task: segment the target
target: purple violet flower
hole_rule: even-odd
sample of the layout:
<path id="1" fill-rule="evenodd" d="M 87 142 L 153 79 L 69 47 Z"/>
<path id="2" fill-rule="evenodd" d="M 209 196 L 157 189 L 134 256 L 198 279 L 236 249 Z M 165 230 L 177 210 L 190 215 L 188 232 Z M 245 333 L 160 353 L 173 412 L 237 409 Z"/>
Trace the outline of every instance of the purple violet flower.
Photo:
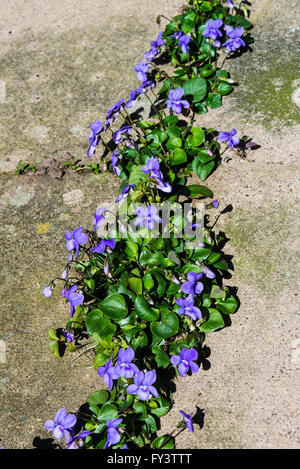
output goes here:
<path id="1" fill-rule="evenodd" d="M 125 106 L 125 100 L 123 97 L 120 101 L 112 106 L 107 113 L 106 118 L 106 125 L 109 126 L 112 124 L 118 115 L 121 108 Z"/>
<path id="2" fill-rule="evenodd" d="M 90 126 L 91 130 L 90 137 L 92 133 L 93 135 L 94 136 L 99 135 L 101 133 L 105 130 L 104 123 L 102 121 L 98 120 L 94 123 L 91 123 Z"/>
<path id="3" fill-rule="evenodd" d="M 163 32 L 161 31 L 158 35 L 157 40 L 156 38 L 155 45 L 156 47 L 160 47 L 164 45 L 165 44 L 165 40 L 162 39 L 162 36 Z"/>
<path id="4" fill-rule="evenodd" d="M 111 158 L 111 162 L 114 173 L 118 176 L 120 176 L 121 172 L 120 167 L 118 165 L 119 159 L 117 155 L 121 152 L 119 150 L 114 152 L 113 153 Z"/>
<path id="5" fill-rule="evenodd" d="M 159 173 L 160 173 L 156 178 L 157 183 L 155 187 L 162 191 L 168 193 L 172 192 L 172 187 L 169 183 L 162 181 L 163 175 L 160 171 Z"/>
<path id="6" fill-rule="evenodd" d="M 184 100 L 180 99 L 182 98 L 184 94 L 184 90 L 182 88 L 178 88 L 170 91 L 168 98 L 170 98 L 166 101 L 166 105 L 167 109 L 173 108 L 171 109 L 176 113 L 181 113 L 182 111 L 182 106 L 186 109 L 190 107 L 188 100 Z"/>
<path id="7" fill-rule="evenodd" d="M 235 136 L 237 132 L 235 129 L 232 129 L 228 132 L 221 132 L 218 137 L 218 141 L 226 143 L 232 148 L 239 144 L 239 138 Z"/>
<path id="8" fill-rule="evenodd" d="M 117 429 L 118 426 L 122 423 L 123 419 L 122 418 L 118 419 L 114 418 L 110 420 L 108 419 L 106 422 L 108 438 L 104 448 L 105 449 L 113 445 L 117 444 L 120 440 L 121 438 L 120 433 Z"/>
<path id="9" fill-rule="evenodd" d="M 68 332 L 63 328 L 62 330 L 63 334 L 66 339 L 68 343 L 73 341 L 75 337 L 75 336 L 72 332 Z"/>
<path id="10" fill-rule="evenodd" d="M 140 205 L 136 211 L 137 216 L 138 216 L 135 220 L 136 227 L 137 226 L 146 226 L 147 229 L 153 229 L 154 227 L 154 221 L 157 221 L 158 223 L 162 223 L 162 219 L 157 215 L 157 209 L 155 206 L 149 205 L 149 206 L 145 208 L 141 206 Z"/>
<path id="11" fill-rule="evenodd" d="M 219 28 L 223 25 L 223 23 L 222 19 L 218 19 L 214 20 L 209 19 L 205 25 L 206 27 L 207 28 L 202 31 L 202 35 L 215 41 L 218 37 L 222 37 L 222 33 Z"/>
<path id="12" fill-rule="evenodd" d="M 112 359 L 111 359 L 104 365 L 106 366 L 98 367 L 97 372 L 99 376 L 103 377 L 105 383 L 107 384 L 110 392 L 113 388 L 113 381 L 114 379 L 118 379 L 120 376 L 116 371 L 115 367 L 112 364 Z"/>
<path id="13" fill-rule="evenodd" d="M 100 143 L 98 142 L 97 141 L 97 145 L 90 144 L 90 146 L 88 148 L 87 153 L 87 157 L 90 157 L 94 155 L 96 150 L 96 146 Z"/>
<path id="14" fill-rule="evenodd" d="M 161 171 L 159 170 L 160 168 L 158 159 L 156 157 L 152 156 L 147 162 L 145 166 L 141 170 L 146 174 L 150 173 L 150 177 L 155 179 L 156 181 L 156 187 L 164 192 L 168 193 L 172 191 L 172 186 L 169 184 L 163 181 L 163 175 Z"/>
<path id="15" fill-rule="evenodd" d="M 194 272 L 191 272 L 187 274 L 188 281 L 182 284 L 181 289 L 183 292 L 194 297 L 195 294 L 199 294 L 203 291 L 204 287 L 202 283 L 198 281 L 203 276 L 203 272 L 198 274 Z"/>
<path id="16" fill-rule="evenodd" d="M 160 168 L 159 161 L 156 157 L 152 156 L 152 157 L 148 159 L 146 164 L 142 169 L 142 171 L 146 174 L 151 173 L 154 171 L 159 171 Z"/>
<path id="17" fill-rule="evenodd" d="M 97 246 L 91 249 L 90 252 L 95 252 L 100 254 L 104 252 L 105 252 L 106 248 L 108 247 L 113 250 L 114 249 L 116 245 L 116 241 L 113 239 L 104 239 L 100 241 L 100 242 Z"/>
<path id="18" fill-rule="evenodd" d="M 130 193 L 136 186 L 137 185 L 133 184 L 131 185 L 125 185 L 121 193 L 117 198 L 115 201 L 115 203 L 117 203 L 122 200 L 125 200 L 128 196 Z"/>
<path id="19" fill-rule="evenodd" d="M 105 220 L 103 216 L 101 215 L 107 210 L 104 208 L 100 208 L 96 210 L 94 216 L 94 231 L 97 232 L 97 229 L 103 224 Z"/>
<path id="20" fill-rule="evenodd" d="M 205 266 L 202 267 L 203 271 L 203 272 L 206 277 L 206 278 L 210 279 L 214 279 L 216 276 L 214 272 Z"/>
<path id="21" fill-rule="evenodd" d="M 105 129 L 104 124 L 102 121 L 98 120 L 94 123 L 90 124 L 91 131 L 89 134 L 89 141 L 90 145 L 87 151 L 87 155 L 88 157 L 92 156 L 95 152 L 97 146 L 99 145 L 100 141 L 100 135 Z"/>
<path id="22" fill-rule="evenodd" d="M 151 397 L 151 393 L 154 397 L 158 397 L 158 393 L 156 389 L 153 385 L 156 380 L 156 371 L 149 371 L 145 373 L 142 371 L 140 371 L 134 375 L 134 384 L 129 385 L 127 388 L 127 392 L 130 394 L 137 394 L 140 400 L 146 401 Z"/>
<path id="23" fill-rule="evenodd" d="M 155 41 L 151 41 L 151 47 L 149 51 L 144 54 L 144 56 L 147 60 L 151 62 L 156 56 L 159 52 L 159 50 L 158 50 L 165 42 L 165 40 L 162 40 L 162 33 L 161 31 L 158 35 L 157 39 Z"/>
<path id="24" fill-rule="evenodd" d="M 202 314 L 200 309 L 195 306 L 194 305 L 194 299 L 192 295 L 190 295 L 185 298 L 178 298 L 175 303 L 180 306 L 179 310 L 177 311 L 179 315 L 183 315 L 184 314 L 190 317 L 195 321 L 202 318 Z"/>
<path id="25" fill-rule="evenodd" d="M 138 88 L 139 89 L 132 90 L 129 95 L 129 99 L 126 103 L 125 107 L 128 109 L 134 106 L 138 98 L 140 93 L 140 89 Z"/>
<path id="26" fill-rule="evenodd" d="M 219 207 L 219 203 L 217 199 L 215 201 L 214 199 L 211 203 L 211 206 L 214 208 L 218 208 Z"/>
<path id="27" fill-rule="evenodd" d="M 113 134 L 112 138 L 115 144 L 118 145 L 124 141 L 123 133 L 124 134 L 126 134 L 128 136 L 132 129 L 130 126 L 124 126 L 118 130 Z"/>
<path id="28" fill-rule="evenodd" d="M 71 251 L 75 249 L 77 257 L 79 253 L 79 246 L 83 245 L 87 243 L 89 238 L 88 237 L 83 231 L 83 229 L 85 228 L 81 227 L 76 229 L 72 232 L 67 232 L 65 233 L 65 237 L 67 240 L 66 247 L 68 251 Z"/>
<path id="29" fill-rule="evenodd" d="M 184 423 L 186 426 L 189 432 L 194 432 L 193 424 L 192 419 L 192 413 L 188 414 L 187 415 L 184 411 L 180 410 L 180 414 L 184 417 Z"/>
<path id="30" fill-rule="evenodd" d="M 70 305 L 70 315 L 71 319 L 73 317 L 76 310 L 76 307 L 83 303 L 84 299 L 84 295 L 80 293 L 76 293 L 77 287 L 78 289 L 77 285 L 73 285 L 69 290 L 65 290 L 63 295 L 63 290 L 62 292 L 62 296 L 66 298 L 69 301 Z"/>
<path id="31" fill-rule="evenodd" d="M 193 362 L 198 359 L 198 354 L 196 350 L 192 348 L 190 349 L 182 348 L 179 355 L 174 355 L 170 358 L 171 362 L 174 366 L 178 366 L 178 372 L 179 372 L 181 376 L 186 376 L 187 373 L 190 369 L 192 373 L 196 373 L 199 369 L 198 365 Z"/>
<path id="32" fill-rule="evenodd" d="M 92 433 L 86 430 L 84 430 L 77 435 L 72 438 L 67 447 L 67 449 L 78 449 L 78 446 L 76 442 L 79 440 L 85 440 L 87 436 L 91 434 Z M 79 445 L 80 446 L 81 446 L 80 442 Z"/>
<path id="33" fill-rule="evenodd" d="M 233 27 L 226 25 L 224 28 L 229 38 L 224 44 L 225 49 L 227 53 L 233 52 L 240 48 L 240 47 L 245 46 L 245 42 L 241 39 L 241 37 L 244 33 L 244 28 L 242 27 L 237 27 L 235 30 Z"/>
<path id="34" fill-rule="evenodd" d="M 58 410 L 55 416 L 54 421 L 50 420 L 47 420 L 44 425 L 46 429 L 53 432 L 53 436 L 59 440 L 61 440 L 64 435 L 65 441 L 69 443 L 73 434 L 73 428 L 76 423 L 76 416 L 73 414 L 67 414 L 66 409 L 62 408 L 62 409 Z"/>
<path id="35" fill-rule="evenodd" d="M 155 87 L 155 83 L 153 81 L 149 80 L 145 80 L 139 88 L 138 87 L 138 92 L 139 92 L 141 96 L 147 92 L 149 88 L 150 89 L 153 89 Z"/>
<path id="36" fill-rule="evenodd" d="M 42 293 L 45 298 L 50 298 L 52 295 L 53 291 L 53 287 L 49 285 L 45 287 L 44 288 Z"/>
<path id="37" fill-rule="evenodd" d="M 151 46 L 150 50 L 143 54 L 147 61 L 151 62 L 157 55 L 159 52 L 156 46 L 154 41 L 151 41 Z"/>
<path id="38" fill-rule="evenodd" d="M 129 99 L 126 103 L 125 107 L 128 109 L 134 106 L 138 98 L 140 97 L 148 91 L 148 89 L 152 89 L 155 87 L 155 83 L 153 81 L 149 80 L 145 80 L 140 87 L 136 89 L 131 91 L 129 95 Z"/>
<path id="39" fill-rule="evenodd" d="M 234 9 L 235 7 L 234 2 L 233 4 L 232 0 L 227 0 L 227 4 L 228 4 L 230 8 Z"/>
<path id="40" fill-rule="evenodd" d="M 198 228 L 202 226 L 202 225 L 198 223 L 195 223 L 190 225 L 189 224 L 188 229 Z"/>
<path id="41" fill-rule="evenodd" d="M 176 38 L 178 41 L 178 45 L 180 46 L 183 53 L 187 54 L 189 50 L 189 46 L 188 45 L 191 39 L 190 36 L 185 34 L 181 31 L 171 35 L 171 36 Z"/>
<path id="42" fill-rule="evenodd" d="M 140 372 L 135 364 L 131 363 L 135 356 L 133 349 L 130 347 L 125 350 L 121 349 L 119 349 L 118 358 L 118 360 L 115 367 L 116 371 L 116 373 L 125 377 L 126 378 L 132 378 L 134 374 Z"/>
<path id="43" fill-rule="evenodd" d="M 146 79 L 147 81 L 147 74 L 149 67 L 146 62 L 145 60 L 141 60 L 135 67 L 134 65 L 134 70 L 135 70 L 137 74 L 137 78 L 139 81 L 144 82 Z"/>

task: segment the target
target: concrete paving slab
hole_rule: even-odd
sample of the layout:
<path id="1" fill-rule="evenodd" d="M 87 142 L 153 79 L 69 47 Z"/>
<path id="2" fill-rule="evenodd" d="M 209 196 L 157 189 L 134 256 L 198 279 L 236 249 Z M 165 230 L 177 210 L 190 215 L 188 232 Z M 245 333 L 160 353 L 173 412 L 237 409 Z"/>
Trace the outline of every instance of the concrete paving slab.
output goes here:
<path id="1" fill-rule="evenodd" d="M 0 61 L 1 79 L 5 84 L 5 102 L 0 98 L 0 155 L 1 187 L 0 191 L 1 284 L 2 311 L 0 317 L 1 351 L 6 350 L 5 363 L 0 363 L 0 389 L 1 395 L 0 430 L 1 446 L 9 448 L 28 448 L 49 443 L 49 433 L 43 429 L 43 422 L 65 405 L 72 413 L 100 383 L 87 358 L 71 362 L 67 358 L 60 361 L 48 353 L 47 328 L 59 326 L 67 309 L 58 296 L 47 302 L 41 295 L 41 288 L 65 265 L 64 232 L 82 225 L 91 226 L 93 212 L 99 204 L 114 197 L 118 188 L 118 181 L 112 174 L 90 175 L 69 174 L 58 180 L 45 176 L 16 176 L 12 174 L 19 160 L 38 163 L 69 151 L 78 157 L 85 157 L 88 123 L 102 116 L 101 112 L 136 85 L 133 67 L 158 31 L 155 21 L 157 13 L 174 14 L 182 3 L 177 1 L 127 2 L 86 0 L 76 4 L 71 0 L 56 1 L 16 0 L 0 7 Z M 209 368 L 177 382 L 174 408 L 163 423 L 163 430 L 171 431 L 177 423 L 180 409 L 190 412 L 199 407 L 199 424 L 192 435 L 184 431 L 178 438 L 178 448 L 299 448 L 299 381 L 300 339 L 297 312 L 298 228 L 295 210 L 299 196 L 297 176 L 299 147 L 298 86 L 296 55 L 297 13 L 296 2 L 262 0 L 252 0 L 252 16 L 255 26 L 253 52 L 228 63 L 232 76 L 239 84 L 234 93 L 224 99 L 224 106 L 198 118 L 199 125 L 215 127 L 219 130 L 237 129 L 239 135 L 248 134 L 262 147 L 250 153 L 250 161 L 241 161 L 235 156 L 216 171 L 208 181 L 223 208 L 232 203 L 233 211 L 220 217 L 216 229 L 225 230 L 230 240 L 226 251 L 234 256 L 235 269 L 229 283 L 237 286 L 241 306 L 230 327 L 207 336 L 206 343 L 211 351 Z"/>

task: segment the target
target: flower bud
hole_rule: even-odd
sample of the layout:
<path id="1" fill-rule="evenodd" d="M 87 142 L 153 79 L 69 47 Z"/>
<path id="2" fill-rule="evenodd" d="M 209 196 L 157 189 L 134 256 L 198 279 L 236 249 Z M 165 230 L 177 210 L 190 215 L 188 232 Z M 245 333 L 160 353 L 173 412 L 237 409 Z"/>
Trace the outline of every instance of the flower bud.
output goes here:
<path id="1" fill-rule="evenodd" d="M 66 270 L 65 269 L 61 275 L 61 278 L 65 280 L 66 280 L 68 275 L 68 271 Z"/>
<path id="2" fill-rule="evenodd" d="M 104 264 L 104 272 L 107 277 L 109 273 L 109 265 L 107 261 L 105 261 Z"/>
<path id="3" fill-rule="evenodd" d="M 49 298 L 52 296 L 53 291 L 53 287 L 49 285 L 47 286 L 43 289 L 43 293 L 42 291 L 44 297 Z"/>

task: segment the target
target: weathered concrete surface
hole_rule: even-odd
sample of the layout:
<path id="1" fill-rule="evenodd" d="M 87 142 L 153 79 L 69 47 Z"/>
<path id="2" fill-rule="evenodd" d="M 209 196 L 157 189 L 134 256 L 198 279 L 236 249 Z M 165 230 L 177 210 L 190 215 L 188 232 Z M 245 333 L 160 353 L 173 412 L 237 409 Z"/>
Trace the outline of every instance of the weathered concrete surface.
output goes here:
<path id="1" fill-rule="evenodd" d="M 177 446 L 192 448 L 300 448 L 299 384 L 300 346 L 298 284 L 299 260 L 299 225 L 295 209 L 299 203 L 299 110 L 292 98 L 299 86 L 299 63 L 295 60 L 297 45 L 295 37 L 299 23 L 296 13 L 296 2 L 252 1 L 255 43 L 251 52 L 229 63 L 232 78 L 239 83 L 233 94 L 224 100 L 224 106 L 198 118 L 198 124 L 221 131 L 236 128 L 239 136 L 248 135 L 262 147 L 249 153 L 249 161 L 241 161 L 233 152 L 224 154 L 232 159 L 220 167 L 207 181 L 223 209 L 230 204 L 234 207 L 232 212 L 222 215 L 216 227 L 225 231 L 230 240 L 225 250 L 232 255 L 235 269 L 228 284 L 237 286 L 241 306 L 237 314 L 231 317 L 232 326 L 207 336 L 206 343 L 211 350 L 210 368 L 190 377 L 179 380 L 172 414 L 166 419 L 165 428 L 171 430 L 178 420 L 178 410 L 194 411 L 196 404 L 204 413 L 204 425 L 201 431 L 196 424 L 194 434 L 179 434 Z"/>
<path id="2" fill-rule="evenodd" d="M 49 280 L 62 273 L 67 257 L 67 252 L 64 246 L 64 231 L 81 226 L 92 228 L 93 211 L 104 201 L 110 201 L 118 189 L 118 180 L 108 175 L 101 176 L 72 174 L 59 181 L 55 181 L 47 176 L 19 176 L 9 175 L 1 177 L 1 188 L 0 211 L 2 223 L 0 229 L 1 251 L 1 271 L 0 294 L 2 307 L 0 318 L 0 339 L 6 344 L 6 363 L 0 363 L 0 392 L 1 396 L 0 429 L 1 446 L 8 448 L 32 448 L 34 437 L 47 438 L 51 435 L 42 429 L 45 419 L 54 415 L 55 409 L 66 406 L 74 411 L 85 400 L 87 395 L 97 386 L 102 385 L 86 356 L 73 361 L 71 356 L 59 360 L 48 351 L 48 328 L 63 327 L 68 317 L 68 309 L 59 296 L 59 290 L 48 302 L 40 293 Z"/>
<path id="3" fill-rule="evenodd" d="M 203 430 L 196 427 L 195 433 L 188 438 L 182 433 L 178 438 L 182 447 L 197 448 L 299 448 L 299 320 L 298 281 L 297 277 L 299 258 L 299 226 L 295 218 L 296 172 L 298 168 L 294 159 L 283 164 L 272 160 L 266 144 L 253 155 L 254 163 L 234 161 L 223 168 L 213 176 L 209 186 L 215 188 L 215 196 L 220 200 L 222 209 L 229 204 L 233 204 L 233 212 L 224 216 L 217 226 L 225 231 L 230 240 L 227 246 L 227 253 L 232 255 L 235 268 L 232 278 L 226 284 L 238 286 L 238 294 L 241 304 L 237 314 L 231 317 L 232 326 L 207 336 L 205 343 L 211 350 L 209 370 L 201 370 L 198 374 L 178 381 L 173 418 L 168 417 L 166 428 L 172 428 L 176 421 L 180 408 L 190 413 L 197 404 L 205 413 Z"/>
<path id="4" fill-rule="evenodd" d="M 291 97 L 297 90 L 294 36 L 296 29 L 295 6 L 286 1 L 254 0 L 252 8 L 255 23 L 253 53 L 244 55 L 230 64 L 232 75 L 241 85 L 224 102 L 224 106 L 201 117 L 198 123 L 225 131 L 235 127 L 240 135 L 249 134 L 262 147 L 249 156 L 255 162 L 240 162 L 233 154 L 230 162 L 221 166 L 208 182 L 223 207 L 233 204 L 233 211 L 221 217 L 217 227 L 225 230 L 231 240 L 226 251 L 234 256 L 235 271 L 229 283 L 238 286 L 241 306 L 230 327 L 207 336 L 206 344 L 211 348 L 210 369 L 178 381 L 174 409 L 164 421 L 164 430 L 172 430 L 177 422 L 180 408 L 190 413 L 197 406 L 204 411 L 204 427 L 200 430 L 196 424 L 194 434 L 183 433 L 178 436 L 178 448 L 299 448 L 299 402 L 298 376 L 300 339 L 296 314 L 297 230 L 294 211 L 296 204 L 297 108 Z M 20 1 L 10 2 L 8 9 L 1 6 L 1 78 L 7 82 L 7 102 L 1 105 L 0 171 L 12 172 L 18 159 L 35 162 L 70 151 L 80 158 L 86 148 L 86 129 L 90 121 L 103 116 L 102 111 L 136 84 L 131 66 L 137 62 L 158 30 L 154 20 L 158 12 L 173 13 L 181 2 L 156 1 L 143 3 L 133 0 L 127 2 L 87 0 L 76 6 L 72 0 L 40 2 L 29 0 L 25 5 Z M 41 295 L 42 286 L 63 268 L 65 257 L 63 232 L 82 225 L 91 226 L 93 210 L 102 202 L 111 199 L 117 191 L 118 181 L 110 175 L 70 175 L 59 181 L 44 177 L 3 175 L 1 179 L 1 293 L 2 301 L 0 337 L 7 345 L 7 363 L 0 365 L 0 387 L 1 397 L 0 428 L 1 446 L 12 448 L 32 448 L 34 437 L 49 438 L 49 433 L 43 430 L 43 422 L 64 406 L 74 412 L 100 382 L 86 359 L 70 362 L 67 358 L 60 361 L 47 352 L 47 329 L 61 325 L 68 312 L 58 297 L 47 301 Z M 274 86 L 274 99 L 264 92 Z M 282 100 L 277 106 L 276 87 Z M 280 66 L 288 63 L 288 74 Z M 274 69 L 277 82 L 271 78 Z M 258 65 L 265 69 L 258 73 Z M 75 195 L 77 203 L 70 203 Z"/>
<path id="5" fill-rule="evenodd" d="M 0 422 L 0 446 L 7 448 L 33 448 L 35 437 L 49 439 L 52 435 L 43 428 L 44 421 L 53 417 L 57 409 L 66 406 L 69 411 L 76 411 L 90 393 L 103 385 L 86 356 L 73 362 L 66 358 L 59 360 L 48 352 L 48 328 L 62 326 L 68 318 L 68 309 L 57 295 L 48 302 L 41 294 L 43 286 L 63 269 L 66 258 L 64 232 L 83 225 L 92 228 L 93 213 L 102 202 L 113 200 L 118 192 L 119 181 L 111 175 L 86 175 L 72 174 L 58 180 L 45 176 L 16 176 L 12 174 L 20 160 L 38 163 L 50 157 L 60 156 L 69 151 L 77 157 L 85 158 L 89 122 L 104 116 L 109 107 L 138 84 L 132 66 L 142 59 L 143 52 L 149 49 L 150 40 L 157 37 L 159 29 L 155 22 L 158 13 L 175 14 L 181 1 L 155 1 L 149 2 L 109 0 L 76 2 L 68 0 L 40 2 L 36 0 L 22 1 L 17 0 L 0 4 L 0 76 L 1 92 L 5 81 L 6 99 L 0 93 L 0 197 L 1 283 L 0 346 L 6 345 L 6 363 L 0 363 L 0 387 L 1 399 Z"/>
<path id="6" fill-rule="evenodd" d="M 82 2 L 48 0 L 41 6 L 39 0 L 31 0 L 25 3 L 20 0 L 15 0 L 1 4 L 0 35 L 0 80 L 6 84 L 6 98 L 4 103 L 0 101 L 0 153 L 6 157 L 0 165 L 0 171 L 9 170 L 20 160 L 37 163 L 58 153 L 68 151 L 78 158 L 85 157 L 89 122 L 104 117 L 108 106 L 120 99 L 138 84 L 133 66 L 143 59 L 142 54 L 149 49 L 150 41 L 155 39 L 160 29 L 156 23 L 156 18 L 159 13 L 174 14 L 183 1 L 154 0 L 150 2 L 107 0 L 86 0 Z"/>

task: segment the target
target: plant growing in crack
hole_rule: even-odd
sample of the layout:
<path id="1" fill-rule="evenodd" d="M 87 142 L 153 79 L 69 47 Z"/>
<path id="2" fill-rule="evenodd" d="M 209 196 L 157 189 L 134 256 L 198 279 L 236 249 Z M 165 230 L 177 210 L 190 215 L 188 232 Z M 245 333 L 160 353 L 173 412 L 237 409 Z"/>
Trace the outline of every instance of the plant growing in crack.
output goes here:
<path id="1" fill-rule="evenodd" d="M 70 306 L 70 317 L 63 328 L 49 330 L 50 348 L 59 358 L 67 350 L 80 356 L 88 351 L 93 353 L 93 366 L 108 388 L 91 394 L 75 416 L 60 408 L 53 421 L 47 421 L 45 425 L 60 440 L 64 437 L 68 448 L 124 449 L 129 448 L 172 448 L 176 445 L 174 433 L 157 436 L 161 426 L 160 419 L 172 409 L 174 380 L 197 372 L 205 356 L 203 345 L 205 334 L 226 327 L 228 315 L 237 312 L 239 304 L 234 291 L 223 283 L 231 266 L 222 250 L 227 240 L 224 233 L 215 233 L 209 223 L 209 215 L 198 219 L 190 203 L 186 213 L 183 201 L 195 203 L 207 198 L 213 199 L 202 204 L 206 211 L 217 209 L 220 205 L 207 186 L 198 184 L 188 185 L 188 177 L 194 173 L 204 182 L 222 161 L 221 143 L 234 150 L 242 143 L 241 151 L 246 152 L 248 138 L 239 139 L 234 128 L 220 133 L 194 125 L 194 115 L 222 105 L 222 96 L 230 93 L 233 88 L 227 72 L 217 65 L 221 56 L 225 59 L 245 49 L 251 42 L 249 31 L 251 27 L 242 1 L 237 8 L 232 2 L 190 0 L 181 14 L 171 19 L 158 36 L 135 69 L 140 86 L 109 109 L 103 121 L 97 120 L 90 125 L 88 158 L 102 145 L 104 161 L 121 180 L 119 195 L 110 209 L 102 207 L 95 210 L 93 231 L 79 227 L 65 234 L 68 260 L 61 277 L 53 280 L 43 289 L 44 297 L 51 298 L 54 287 L 62 283 L 61 295 Z M 151 118 L 146 120 L 130 109 L 142 96 L 149 100 L 153 112 Z M 194 416 L 183 409 L 177 430 L 193 432 Z M 161 68 L 164 62 L 173 65 L 174 74 Z M 107 234 L 101 235 L 100 230 L 108 224 Z M 108 222 L 109 209 L 116 216 Z M 169 215 L 165 224 L 164 209 Z M 120 126 L 112 128 L 119 118 Z"/>

